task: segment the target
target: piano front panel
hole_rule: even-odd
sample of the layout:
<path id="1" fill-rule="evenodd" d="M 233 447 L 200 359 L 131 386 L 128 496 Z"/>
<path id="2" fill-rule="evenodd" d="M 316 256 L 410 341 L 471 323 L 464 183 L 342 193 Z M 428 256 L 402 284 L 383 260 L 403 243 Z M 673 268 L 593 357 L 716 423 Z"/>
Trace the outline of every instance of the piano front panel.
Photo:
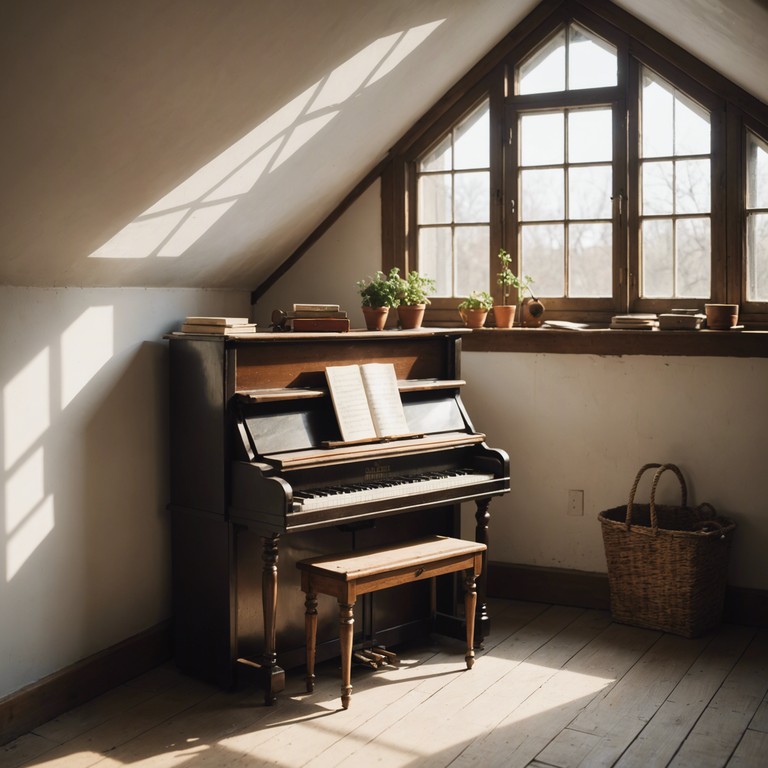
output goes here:
<path id="1" fill-rule="evenodd" d="M 431 337 L 351 339 L 340 343 L 337 337 L 332 340 L 319 339 L 241 346 L 237 350 L 236 389 L 241 390 L 293 387 L 326 387 L 325 366 L 358 364 L 365 362 L 393 363 L 398 379 L 431 378 L 454 378 L 453 346 L 444 335 Z"/>

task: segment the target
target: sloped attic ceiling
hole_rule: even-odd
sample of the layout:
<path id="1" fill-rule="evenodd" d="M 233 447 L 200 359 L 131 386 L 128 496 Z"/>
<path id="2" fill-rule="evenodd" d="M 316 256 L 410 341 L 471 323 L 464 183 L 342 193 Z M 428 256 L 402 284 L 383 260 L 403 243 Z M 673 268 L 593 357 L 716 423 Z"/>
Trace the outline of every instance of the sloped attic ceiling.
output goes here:
<path id="1" fill-rule="evenodd" d="M 249 290 L 260 284 L 319 224 L 421 114 L 537 5 L 536 0 L 331 0 L 307 2 L 292 0 L 55 0 L 45 4 L 11 0 L 2 6 L 3 204 L 0 210 L 0 284 L 22 285 L 228 287 Z M 645 0 L 641 3 L 619 0 L 619 4 L 767 103 L 765 39 L 768 33 L 768 9 L 762 0 Z"/>

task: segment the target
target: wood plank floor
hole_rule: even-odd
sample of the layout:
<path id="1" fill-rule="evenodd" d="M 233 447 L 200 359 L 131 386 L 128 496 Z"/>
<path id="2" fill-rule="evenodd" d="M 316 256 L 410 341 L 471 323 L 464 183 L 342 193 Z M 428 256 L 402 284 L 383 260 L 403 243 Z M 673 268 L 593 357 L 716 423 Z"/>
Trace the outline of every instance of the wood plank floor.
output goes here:
<path id="1" fill-rule="evenodd" d="M 717 766 L 762 768 L 768 764 L 768 631 L 726 624 L 709 636 L 693 640 L 613 623 L 605 612 L 532 603 L 493 601 L 493 630 L 471 671 L 465 669 L 462 643 L 435 637 L 429 644 L 401 649 L 399 668 L 353 669 L 353 698 L 348 711 L 339 709 L 339 672 L 333 661 L 319 666 L 317 687 L 313 695 L 305 695 L 301 669 L 288 672 L 287 688 L 276 707 L 264 708 L 260 691 L 223 692 L 178 673 L 171 665 L 161 667 L 0 747 L 0 768 L 116 768 L 124 766 L 148 768 L 251 768 L 258 766 L 329 768 L 333 766 L 453 766 L 529 766 L 536 768 L 588 766 L 704 768 Z"/>

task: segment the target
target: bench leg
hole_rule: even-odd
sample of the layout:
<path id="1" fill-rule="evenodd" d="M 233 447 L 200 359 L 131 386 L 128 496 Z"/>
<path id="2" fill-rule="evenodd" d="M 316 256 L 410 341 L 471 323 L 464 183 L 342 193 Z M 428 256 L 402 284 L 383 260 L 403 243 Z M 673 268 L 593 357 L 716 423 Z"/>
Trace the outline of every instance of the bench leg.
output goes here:
<path id="1" fill-rule="evenodd" d="M 347 604 L 339 602 L 339 615 L 340 627 L 339 631 L 341 655 L 341 671 L 342 675 L 341 694 L 342 708 L 347 709 L 350 703 L 352 686 L 351 685 L 351 669 L 353 638 L 354 630 L 353 604 Z"/>
<path id="2" fill-rule="evenodd" d="M 307 592 L 305 602 L 305 627 L 306 649 L 306 693 L 312 693 L 314 689 L 315 677 L 316 638 L 317 624 L 317 597 L 315 593 Z"/>
<path id="3" fill-rule="evenodd" d="M 465 610 L 466 630 L 467 650 L 465 658 L 467 669 L 472 669 L 474 662 L 474 638 L 475 616 L 477 601 L 476 578 L 473 570 L 471 569 L 465 572 Z"/>

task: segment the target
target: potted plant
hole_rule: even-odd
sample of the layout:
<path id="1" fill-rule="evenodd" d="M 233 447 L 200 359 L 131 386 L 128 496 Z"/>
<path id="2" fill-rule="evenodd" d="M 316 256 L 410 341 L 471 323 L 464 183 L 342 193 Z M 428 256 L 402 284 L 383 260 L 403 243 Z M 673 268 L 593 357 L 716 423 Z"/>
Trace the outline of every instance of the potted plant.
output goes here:
<path id="1" fill-rule="evenodd" d="M 493 299 L 488 292 L 484 291 L 478 292 L 474 291 L 458 305 L 459 312 L 466 326 L 470 328 L 482 328 L 486 320 L 488 313 L 493 305 Z"/>
<path id="2" fill-rule="evenodd" d="M 494 313 L 497 327 L 505 328 L 513 327 L 516 305 L 509 303 L 510 288 L 514 287 L 518 293 L 518 299 L 522 303 L 525 292 L 528 291 L 533 280 L 528 274 L 522 279 L 517 277 L 510 268 L 511 258 L 510 254 L 501 248 L 498 255 L 501 263 L 501 269 L 497 276 L 497 284 L 501 287 L 502 295 L 502 302 L 494 307 Z"/>
<path id="3" fill-rule="evenodd" d="M 397 297 L 399 302 L 397 306 L 400 325 L 401 329 L 413 329 L 421 326 L 426 307 L 430 302 L 428 294 L 436 289 L 434 280 L 415 271 L 409 271 L 404 278 L 399 278 L 399 285 Z"/>
<path id="4" fill-rule="evenodd" d="M 390 307 L 397 307 L 399 302 L 398 293 L 400 286 L 399 268 L 393 266 L 388 276 L 378 270 L 373 277 L 369 277 L 356 283 L 361 299 L 362 310 L 365 318 L 367 330 L 381 330 L 385 327 Z"/>

